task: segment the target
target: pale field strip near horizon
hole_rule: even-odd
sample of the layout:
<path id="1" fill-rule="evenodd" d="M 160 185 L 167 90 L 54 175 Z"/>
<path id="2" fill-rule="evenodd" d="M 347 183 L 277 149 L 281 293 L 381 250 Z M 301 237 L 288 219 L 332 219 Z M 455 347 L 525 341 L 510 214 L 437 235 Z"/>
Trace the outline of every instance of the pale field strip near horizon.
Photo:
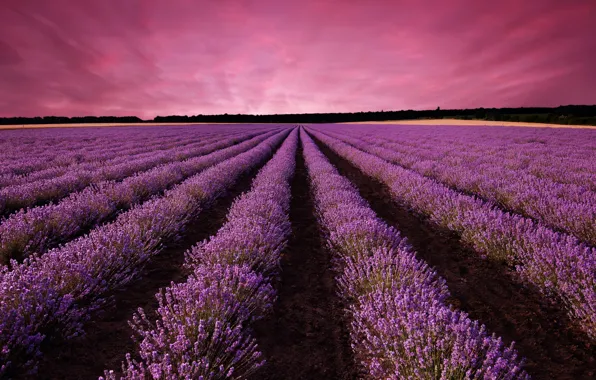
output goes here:
<path id="1" fill-rule="evenodd" d="M 596 129 L 596 126 L 584 125 L 549 124 L 543 123 L 516 122 L 496 121 L 474 120 L 445 119 L 417 119 L 413 120 L 380 121 L 364 122 L 348 122 L 342 124 L 383 124 L 406 125 L 424 125 L 447 126 L 506 126 L 523 127 L 546 128 L 591 129 Z"/>
<path id="2" fill-rule="evenodd" d="M 412 120 L 377 121 L 359 122 L 331 123 L 334 124 L 376 124 L 399 125 L 424 125 L 447 126 L 505 126 L 522 127 L 545 128 L 584 129 L 596 129 L 596 126 L 535 123 L 521 122 L 507 122 L 476 120 L 442 119 L 416 119 Z M 193 123 L 144 123 L 140 124 L 128 123 L 90 123 L 86 124 L 82 123 L 64 124 L 30 124 L 8 125 L 0 125 L 0 130 L 13 130 L 32 129 L 55 128 L 117 127 L 122 126 L 136 127 L 143 126 L 168 126 L 191 125 L 251 125 L 268 124 L 266 123 L 213 123 L 195 122 Z M 300 123 L 268 123 L 279 125 L 294 125 Z"/>

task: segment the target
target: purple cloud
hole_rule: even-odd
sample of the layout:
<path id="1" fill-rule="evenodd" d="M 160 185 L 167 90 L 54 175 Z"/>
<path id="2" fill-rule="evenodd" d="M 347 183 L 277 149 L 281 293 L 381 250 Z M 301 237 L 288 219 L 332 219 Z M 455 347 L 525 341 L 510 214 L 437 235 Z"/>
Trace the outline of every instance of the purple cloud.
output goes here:
<path id="1" fill-rule="evenodd" d="M 78 115 L 136 115 L 146 118 L 169 114 L 332 112 L 370 110 L 520 106 L 556 106 L 562 104 L 596 104 L 596 82 L 593 70 L 596 65 L 596 4 L 591 0 L 531 0 L 521 1 L 432 0 L 370 1 L 308 0 L 297 2 L 246 0 L 195 1 L 119 0 L 88 1 L 80 0 L 4 0 L 0 8 L 0 116 Z"/>

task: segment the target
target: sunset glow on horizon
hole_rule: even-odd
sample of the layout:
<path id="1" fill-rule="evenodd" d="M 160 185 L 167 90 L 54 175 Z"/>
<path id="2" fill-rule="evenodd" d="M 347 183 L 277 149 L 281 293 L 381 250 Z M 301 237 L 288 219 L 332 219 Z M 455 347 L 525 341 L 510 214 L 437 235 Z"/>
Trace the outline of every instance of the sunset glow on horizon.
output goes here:
<path id="1" fill-rule="evenodd" d="M 135 115 L 144 118 L 175 114 L 250 114 L 348 112 L 411 109 L 543 106 L 574 104 L 596 104 L 596 3 L 592 0 L 505 0 L 496 2 L 483 0 L 347 0 L 307 0 L 303 1 L 237 0 L 200 1 L 116 0 L 89 1 L 63 0 L 3 0 L 0 9 L 0 117 L 25 116 Z"/>

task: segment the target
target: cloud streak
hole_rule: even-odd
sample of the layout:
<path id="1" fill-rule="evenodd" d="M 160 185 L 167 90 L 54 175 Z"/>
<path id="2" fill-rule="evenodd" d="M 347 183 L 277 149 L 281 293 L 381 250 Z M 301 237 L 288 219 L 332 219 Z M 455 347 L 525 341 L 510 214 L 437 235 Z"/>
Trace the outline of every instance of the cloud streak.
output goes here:
<path id="1" fill-rule="evenodd" d="M 596 4 L 591 0 L 505 0 L 498 2 L 483 0 L 307 0 L 303 1 L 245 0 L 195 1 L 121 0 L 4 0 L 0 7 L 0 116 L 81 115 L 136 115 L 146 118 L 169 114 L 333 112 L 371 110 L 524 106 L 556 106 L 562 104 L 596 104 L 596 84 L 593 69 L 596 65 Z"/>

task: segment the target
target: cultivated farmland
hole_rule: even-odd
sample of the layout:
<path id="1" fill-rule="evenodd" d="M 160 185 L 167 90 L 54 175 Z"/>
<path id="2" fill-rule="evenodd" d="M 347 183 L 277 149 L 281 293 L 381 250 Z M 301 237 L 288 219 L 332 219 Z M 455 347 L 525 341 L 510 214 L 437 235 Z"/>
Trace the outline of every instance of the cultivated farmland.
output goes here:
<path id="1" fill-rule="evenodd" d="M 0 132 L 0 379 L 595 379 L 596 375 L 596 130 L 481 126 L 451 126 L 338 124 L 301 126 L 247 124 L 15 130 Z"/>

